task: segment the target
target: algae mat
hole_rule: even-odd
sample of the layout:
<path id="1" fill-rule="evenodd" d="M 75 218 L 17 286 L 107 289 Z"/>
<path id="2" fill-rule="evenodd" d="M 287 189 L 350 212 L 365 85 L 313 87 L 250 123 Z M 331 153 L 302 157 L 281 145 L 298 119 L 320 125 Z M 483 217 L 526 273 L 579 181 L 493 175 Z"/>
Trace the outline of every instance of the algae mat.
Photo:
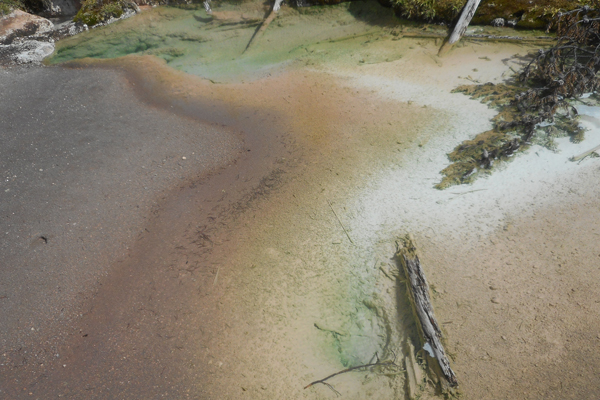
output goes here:
<path id="1" fill-rule="evenodd" d="M 157 7 L 134 17 L 69 38 L 58 42 L 55 54 L 48 61 L 50 65 L 83 58 L 115 58 L 131 54 L 156 56 L 164 59 L 171 67 L 216 81 L 249 78 L 264 75 L 282 64 L 297 63 L 301 65 L 309 65 L 341 56 L 348 56 L 348 49 L 354 49 L 351 56 L 358 63 L 396 60 L 400 55 L 392 49 L 379 49 L 380 54 L 368 54 L 364 51 L 367 44 L 383 37 L 392 38 L 399 33 L 399 20 L 393 16 L 392 11 L 381 7 L 375 3 L 360 2 L 346 3 L 330 7 L 315 7 L 296 9 L 284 8 L 257 43 L 246 53 L 246 48 L 268 9 L 264 4 L 251 2 L 238 5 L 224 3 L 215 9 L 215 14 L 224 16 L 220 18 L 208 16 L 202 7 Z"/>

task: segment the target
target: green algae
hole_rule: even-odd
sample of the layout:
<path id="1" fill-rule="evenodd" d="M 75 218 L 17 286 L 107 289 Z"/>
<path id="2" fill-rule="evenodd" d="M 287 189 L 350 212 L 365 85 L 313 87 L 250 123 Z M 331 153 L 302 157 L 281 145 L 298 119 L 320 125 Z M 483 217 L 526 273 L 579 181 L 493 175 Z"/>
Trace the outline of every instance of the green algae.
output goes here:
<path id="1" fill-rule="evenodd" d="M 74 18 L 74 21 L 84 23 L 90 26 L 92 26 L 110 19 L 111 17 L 118 18 L 123 14 L 128 6 L 127 2 L 122 0 L 110 1 L 86 0 L 81 3 L 81 7 L 80 9 Z"/>
<path id="2" fill-rule="evenodd" d="M 19 0 L 0 0 L 0 16 L 2 16 L 6 14 L 8 14 L 14 9 L 24 9 L 25 5 Z"/>
<path id="3" fill-rule="evenodd" d="M 585 131 L 579 124 L 577 118 L 572 116 L 569 111 L 557 110 L 553 117 L 553 122 L 545 126 L 536 123 L 535 126 L 530 126 L 528 120 L 535 121 L 537 108 L 529 110 L 522 109 L 519 102 L 514 100 L 531 89 L 525 83 L 503 84 L 486 83 L 481 85 L 464 85 L 457 88 L 453 92 L 468 94 L 472 99 L 477 99 L 500 111 L 498 115 L 492 119 L 493 129 L 480 133 L 472 139 L 464 141 L 448 154 L 448 158 L 452 163 L 441 172 L 443 179 L 436 185 L 436 189 L 445 189 L 453 185 L 466 184 L 472 183 L 480 174 L 490 173 L 497 164 L 508 161 L 515 153 L 523 151 L 533 145 L 539 145 L 555 152 L 557 148 L 554 138 L 569 136 L 571 141 L 577 143 L 583 140 Z"/>

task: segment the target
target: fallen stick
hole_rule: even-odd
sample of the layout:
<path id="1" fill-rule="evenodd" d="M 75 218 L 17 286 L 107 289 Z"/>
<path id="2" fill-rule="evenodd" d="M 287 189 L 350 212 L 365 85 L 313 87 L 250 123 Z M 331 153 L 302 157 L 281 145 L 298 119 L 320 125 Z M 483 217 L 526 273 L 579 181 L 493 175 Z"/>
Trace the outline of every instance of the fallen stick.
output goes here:
<path id="1" fill-rule="evenodd" d="M 587 151 L 576 156 L 570 158 L 570 161 L 575 161 L 573 162 L 579 161 L 588 156 L 594 152 L 600 150 L 600 145 L 599 145 Z"/>
<path id="2" fill-rule="evenodd" d="M 464 34 L 462 38 L 467 38 L 472 41 L 483 42 L 489 41 L 494 42 L 523 43 L 541 45 L 548 45 L 556 43 L 556 38 L 548 36 L 534 36 L 530 37 L 520 36 L 505 36 L 482 34 Z M 430 39 L 434 39 L 445 38 L 447 35 L 440 33 L 430 32 L 432 33 L 408 32 L 402 32 L 398 38 Z"/>
<path id="3" fill-rule="evenodd" d="M 338 395 L 341 395 L 332 385 L 326 382 L 329 379 L 339 375 L 359 369 L 377 366 L 396 366 L 395 361 L 389 361 L 379 362 L 374 363 L 366 364 L 348 368 L 330 375 L 323 379 L 312 382 L 303 388 L 306 389 L 316 384 L 322 384 L 328 387 Z"/>
<path id="4" fill-rule="evenodd" d="M 346 229 L 342 223 L 340 219 L 335 211 L 332 206 L 331 202 L 328 199 L 327 202 L 329 206 L 339 223 L 346 235 L 349 240 L 353 245 L 354 243 Z"/>
<path id="5" fill-rule="evenodd" d="M 434 315 L 429 294 L 429 287 L 419 261 L 411 235 L 407 235 L 406 237 L 399 240 L 396 256 L 400 261 L 406 275 L 407 281 L 407 287 L 411 304 L 419 322 L 417 325 L 422 338 L 424 342 L 424 347 L 428 353 L 433 353 L 433 357 L 437 360 L 441 374 L 440 379 L 445 380 L 450 387 L 454 387 L 458 386 L 457 378 L 451 368 L 443 346 L 441 342 L 442 334 L 437 321 Z M 443 384 L 442 387 L 445 391 L 448 386 Z"/>
<path id="6" fill-rule="evenodd" d="M 263 34 L 266 30 L 269 25 L 275 18 L 280 8 L 281 4 L 284 0 L 275 0 L 272 11 L 269 15 L 263 22 L 259 28 L 254 34 L 251 38 L 243 53 L 244 53 L 251 47 L 252 43 L 258 40 Z"/>
<path id="7" fill-rule="evenodd" d="M 481 0 L 468 0 L 455 27 L 453 31 L 446 42 L 442 45 L 438 53 L 438 56 L 442 56 L 450 50 L 454 43 L 458 41 L 465 32 L 471 20 L 474 15 Z"/>
<path id="8" fill-rule="evenodd" d="M 210 4 L 211 0 L 204 0 L 203 5 L 207 14 L 212 14 L 212 10 Z"/>

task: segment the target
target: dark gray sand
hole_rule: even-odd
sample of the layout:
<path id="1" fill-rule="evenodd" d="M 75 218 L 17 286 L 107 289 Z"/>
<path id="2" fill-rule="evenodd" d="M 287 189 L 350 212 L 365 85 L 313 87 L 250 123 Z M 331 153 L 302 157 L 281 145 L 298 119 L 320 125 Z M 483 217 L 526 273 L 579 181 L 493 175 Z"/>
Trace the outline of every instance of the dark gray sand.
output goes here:
<path id="1" fill-rule="evenodd" d="M 230 130 L 179 116 L 143 103 L 135 96 L 126 78 L 118 72 L 96 69 L 22 68 L 0 71 L 0 228 L 0 368 L 27 362 L 30 356 L 25 352 L 37 343 L 48 340 L 48 335 L 57 333 L 55 326 L 69 324 L 86 292 L 105 274 L 112 262 L 126 253 L 130 242 L 144 231 L 145 222 L 157 207 L 166 191 L 228 164 L 238 156 L 244 145 L 241 137 Z M 22 355 L 15 358 L 15 350 Z"/>

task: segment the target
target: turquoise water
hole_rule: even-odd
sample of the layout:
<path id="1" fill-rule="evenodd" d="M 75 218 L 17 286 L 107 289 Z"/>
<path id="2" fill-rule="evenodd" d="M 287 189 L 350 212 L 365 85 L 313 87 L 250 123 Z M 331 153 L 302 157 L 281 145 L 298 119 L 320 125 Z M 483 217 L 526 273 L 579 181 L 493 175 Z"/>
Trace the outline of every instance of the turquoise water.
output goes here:
<path id="1" fill-rule="evenodd" d="M 298 62 L 309 65 L 348 54 L 348 46 L 358 47 L 367 40 L 365 34 L 384 34 L 387 26 L 397 26 L 398 22 L 389 9 L 382 8 L 375 2 L 356 2 L 327 7 L 312 7 L 298 10 L 287 7 L 283 9 L 262 36 L 255 41 L 249 51 L 244 51 L 270 8 L 262 3 L 222 4 L 214 9 L 216 18 L 207 15 L 201 5 L 192 5 L 185 8 L 167 7 L 157 7 L 130 18 L 58 42 L 56 52 L 48 61 L 53 64 L 89 57 L 94 58 L 115 58 L 132 54 L 153 55 L 162 58 L 172 67 L 193 74 L 215 80 L 226 80 L 230 77 L 265 73 L 283 63 Z"/>

